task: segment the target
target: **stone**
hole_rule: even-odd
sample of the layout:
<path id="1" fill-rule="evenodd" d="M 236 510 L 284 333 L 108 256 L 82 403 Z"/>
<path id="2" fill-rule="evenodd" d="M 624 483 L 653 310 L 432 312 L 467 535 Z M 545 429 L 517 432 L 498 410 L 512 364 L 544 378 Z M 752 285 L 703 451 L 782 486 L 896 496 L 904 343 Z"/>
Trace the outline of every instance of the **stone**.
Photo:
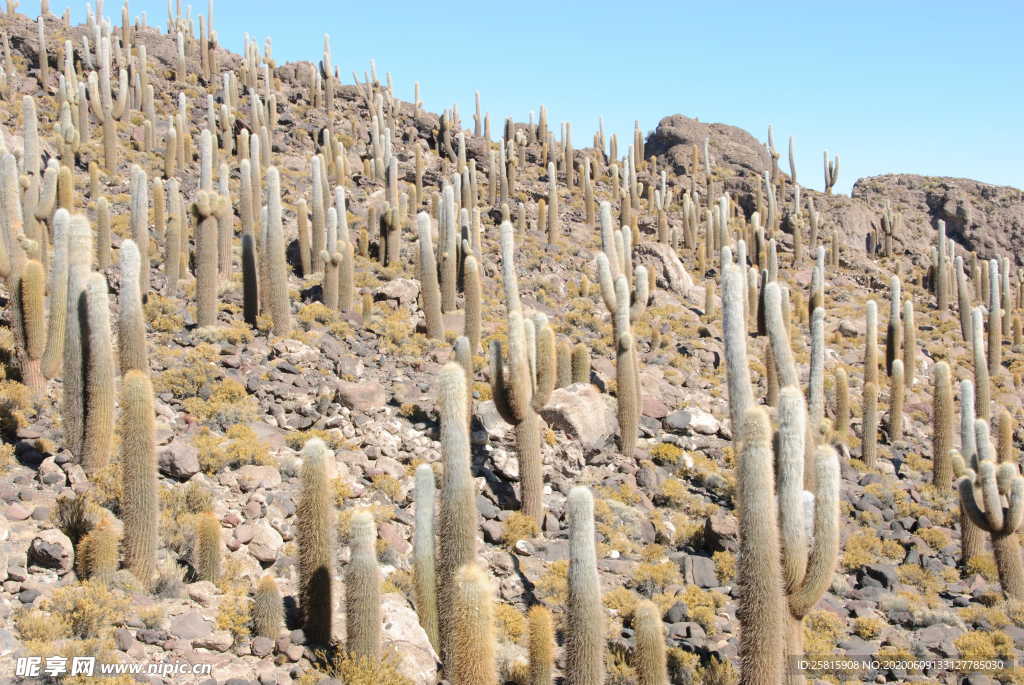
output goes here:
<path id="1" fill-rule="evenodd" d="M 390 593 L 381 597 L 383 624 L 382 641 L 385 646 L 392 648 L 398 657 L 397 669 L 415 685 L 434 685 L 437 681 L 437 666 L 438 656 L 434 650 L 414 611 L 402 596 Z"/>
<path id="2" fill-rule="evenodd" d="M 711 558 L 694 555 L 690 555 L 686 558 L 685 569 L 685 575 L 687 582 L 694 584 L 701 588 L 719 587 L 719 582 L 714 562 Z"/>
<path id="3" fill-rule="evenodd" d="M 233 642 L 233 638 L 230 632 L 226 630 L 216 630 L 205 636 L 198 638 L 192 640 L 193 647 L 197 648 L 208 649 L 219 652 L 224 652 L 230 649 Z"/>
<path id="4" fill-rule="evenodd" d="M 600 449 L 616 429 L 609 419 L 607 406 L 603 397 L 592 384 L 579 383 L 554 390 L 547 404 L 541 412 L 542 417 L 552 429 L 566 433 L 569 437 L 579 440 L 584 448 L 593 450 Z"/>
<path id="5" fill-rule="evenodd" d="M 27 558 L 30 565 L 53 569 L 63 572 L 71 569 L 74 562 L 74 550 L 70 539 L 63 533 L 56 529 L 49 529 L 42 532 L 30 542 Z"/>
<path id="6" fill-rule="evenodd" d="M 364 382 L 343 382 L 338 385 L 337 400 L 342 406 L 366 413 L 378 410 L 384 407 L 386 403 L 386 393 L 384 388 L 381 384 L 374 381 L 366 381 Z"/>
<path id="7" fill-rule="evenodd" d="M 160 473 L 179 481 L 186 481 L 201 470 L 198 458 L 198 450 L 191 444 L 180 438 L 175 438 L 165 447 L 160 450 L 158 457 L 158 466 Z"/>
<path id="8" fill-rule="evenodd" d="M 275 488 L 281 484 L 281 476 L 277 468 L 269 465 L 259 465 L 249 464 L 241 467 L 234 473 L 239 487 L 243 492 L 250 492 L 260 488 L 265 489 Z"/>
<path id="9" fill-rule="evenodd" d="M 685 297 L 690 289 L 694 287 L 693 279 L 686 270 L 673 247 L 667 244 L 649 241 L 644 241 L 634 246 L 634 254 L 636 259 L 647 268 L 649 277 L 654 279 L 651 289 L 667 290 Z"/>
<path id="10" fill-rule="evenodd" d="M 259 657 L 264 657 L 269 655 L 273 652 L 275 645 L 274 640 L 261 636 L 257 636 L 252 639 L 251 644 L 251 650 L 253 655 Z"/>
<path id="11" fill-rule="evenodd" d="M 176 637 L 188 640 L 195 640 L 203 638 L 209 635 L 213 632 L 213 624 L 199 612 L 195 610 L 191 610 L 177 616 L 170 620 L 169 632 Z"/>
<path id="12" fill-rule="evenodd" d="M 252 526 L 254 532 L 248 544 L 249 553 L 261 563 L 272 563 L 276 560 L 284 543 L 282 536 L 265 520 L 260 520 Z"/>
<path id="13" fill-rule="evenodd" d="M 703 549 L 708 552 L 721 551 L 727 551 L 736 552 L 738 548 L 738 522 L 734 515 L 713 514 L 706 519 L 702 535 Z"/>

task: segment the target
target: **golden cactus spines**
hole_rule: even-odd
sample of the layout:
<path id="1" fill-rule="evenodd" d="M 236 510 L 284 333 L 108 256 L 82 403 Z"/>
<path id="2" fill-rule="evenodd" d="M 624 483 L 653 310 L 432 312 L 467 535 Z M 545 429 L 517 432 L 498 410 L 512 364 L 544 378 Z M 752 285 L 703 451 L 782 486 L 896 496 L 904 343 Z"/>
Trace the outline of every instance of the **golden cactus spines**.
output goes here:
<path id="1" fill-rule="evenodd" d="M 159 514 L 159 491 L 155 442 L 155 419 L 153 389 L 148 375 L 144 371 L 130 370 L 124 375 L 121 393 L 121 458 L 123 473 L 122 518 L 124 522 L 123 553 L 124 564 L 144 586 L 148 587 L 152 581 L 156 566 L 160 519 Z"/>
<path id="2" fill-rule="evenodd" d="M 351 654 L 375 660 L 379 658 L 381 634 L 380 575 L 376 554 L 377 529 L 372 513 L 366 510 L 360 510 L 351 517 L 350 540 L 351 557 L 345 576 L 346 635 L 346 649 Z"/>
<path id="3" fill-rule="evenodd" d="M 862 445 L 862 459 L 866 466 L 873 468 L 877 460 L 878 414 L 877 408 L 878 392 L 878 386 L 873 382 L 867 382 L 864 387 L 863 392 Z"/>
<path id="4" fill-rule="evenodd" d="M 651 600 L 641 600 L 634 609 L 633 624 L 635 632 L 636 646 L 634 652 L 633 664 L 638 676 L 638 685 L 668 685 L 668 678 L 665 649 L 665 640 L 660 609 Z"/>
<path id="5" fill-rule="evenodd" d="M 551 685 L 554 668 L 555 639 L 554 628 L 551 612 L 542 605 L 535 605 L 528 611 L 528 633 L 529 677 L 526 685 Z"/>
<path id="6" fill-rule="evenodd" d="M 473 561 L 459 568 L 454 580 L 451 630 L 452 628 L 450 666 L 446 667 L 446 673 L 452 685 L 492 685 L 497 682 L 496 647 L 494 628 L 494 595 L 490 580 L 485 572 Z"/>
<path id="7" fill-rule="evenodd" d="M 197 524 L 193 562 L 197 577 L 202 580 L 216 583 L 220 579 L 222 550 L 221 527 L 220 522 L 214 514 L 208 512 L 200 516 Z"/>
<path id="8" fill-rule="evenodd" d="M 252 607 L 253 631 L 254 635 L 277 640 L 283 627 L 283 604 L 279 588 L 273 576 L 268 574 L 263 576 L 257 586 Z"/>

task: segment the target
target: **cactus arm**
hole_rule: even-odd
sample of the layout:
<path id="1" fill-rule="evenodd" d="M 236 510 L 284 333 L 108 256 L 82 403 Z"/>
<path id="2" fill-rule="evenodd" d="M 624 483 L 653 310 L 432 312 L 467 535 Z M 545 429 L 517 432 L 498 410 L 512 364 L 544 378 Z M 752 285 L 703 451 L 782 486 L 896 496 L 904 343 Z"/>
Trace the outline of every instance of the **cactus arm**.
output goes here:
<path id="1" fill-rule="evenodd" d="M 804 520 L 803 496 L 805 443 L 807 414 L 803 396 L 799 389 L 793 386 L 787 386 L 781 389 L 778 418 L 779 426 L 777 448 L 777 462 L 780 538 L 782 546 L 783 577 L 787 593 L 792 595 L 803 581 L 807 569 L 808 551 Z"/>
<path id="2" fill-rule="evenodd" d="M 817 447 L 815 460 L 816 482 L 814 522 L 814 544 L 811 549 L 805 579 L 799 591 L 789 596 L 789 611 L 796 617 L 803 617 L 820 598 L 832 580 L 838 554 L 840 526 L 839 515 L 840 475 L 838 456 L 834 448 L 825 445 Z"/>

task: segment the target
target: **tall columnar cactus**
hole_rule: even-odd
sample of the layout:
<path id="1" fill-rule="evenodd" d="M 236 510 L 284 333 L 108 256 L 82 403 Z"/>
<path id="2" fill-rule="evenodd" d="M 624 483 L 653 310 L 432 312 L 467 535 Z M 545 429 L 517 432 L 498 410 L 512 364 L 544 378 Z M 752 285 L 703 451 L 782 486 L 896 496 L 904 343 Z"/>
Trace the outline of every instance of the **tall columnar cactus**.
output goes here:
<path id="1" fill-rule="evenodd" d="M 430 216 L 425 212 L 420 212 L 417 216 L 417 224 L 419 255 L 418 271 L 421 288 L 422 305 L 424 313 L 427 336 L 436 339 L 441 339 L 444 334 L 443 320 L 441 306 L 441 298 L 436 259 L 432 242 L 432 230 Z"/>
<path id="2" fill-rule="evenodd" d="M 132 370 L 124 375 L 121 392 L 121 455 L 123 483 L 121 505 L 122 519 L 124 523 L 123 550 L 123 563 L 144 586 L 148 587 L 152 581 L 156 566 L 160 519 L 159 514 L 159 490 L 155 444 L 155 416 L 153 391 L 149 377 L 144 371 Z"/>
<path id="3" fill-rule="evenodd" d="M 45 276 L 42 264 L 37 259 L 30 259 L 25 263 L 21 272 L 17 276 L 18 295 L 16 296 L 18 323 L 24 339 L 23 348 L 19 352 L 22 380 L 36 398 L 40 397 L 45 391 L 45 380 L 42 370 L 42 359 L 46 348 L 47 332 L 45 324 Z"/>
<path id="4" fill-rule="evenodd" d="M 975 434 L 978 453 L 977 471 L 967 470 L 957 483 L 962 505 L 974 524 L 989 533 L 1001 586 L 1008 597 L 1017 600 L 1024 599 L 1024 570 L 1017 533 L 1024 518 L 1024 481 L 1015 463 L 997 464 L 990 440 L 988 422 L 978 419 L 975 423 Z"/>
<path id="5" fill-rule="evenodd" d="M 902 336 L 901 315 L 902 311 L 901 286 L 899 276 L 894 275 L 891 280 L 890 291 L 890 305 L 889 318 L 886 329 L 885 344 L 885 367 L 887 375 L 892 376 L 893 372 L 892 368 L 894 360 L 901 356 Z"/>
<path id="6" fill-rule="evenodd" d="M 149 189 L 147 176 L 145 171 L 137 165 L 133 165 L 131 171 L 131 233 L 140 254 L 140 264 L 144 269 L 140 270 L 139 281 L 140 292 L 144 295 L 149 291 Z"/>
<path id="7" fill-rule="evenodd" d="M 824 331 L 824 310 L 821 306 L 813 311 L 811 322 L 811 345 L 808 398 L 809 412 L 809 421 L 808 425 L 813 439 L 811 445 L 816 444 L 825 411 L 824 381 L 825 340 Z M 813 484 L 813 480 L 808 483 L 809 488 Z"/>
<path id="8" fill-rule="evenodd" d="M 264 637 L 276 640 L 279 636 L 283 625 L 283 605 L 280 591 L 273 576 L 269 574 L 262 576 L 257 586 L 252 607 L 253 635 Z"/>
<path id="9" fill-rule="evenodd" d="M 874 382 L 866 382 L 863 389 L 863 407 L 862 430 L 862 459 L 867 467 L 873 468 L 877 460 L 878 414 L 877 406 L 878 394 L 878 385 Z"/>
<path id="10" fill-rule="evenodd" d="M 435 500 L 435 489 L 434 472 L 429 464 L 421 464 L 417 469 L 415 475 L 415 525 L 413 539 L 413 556 L 415 599 L 415 607 L 420 623 L 434 647 L 438 649 L 437 582 L 435 560 L 434 514 Z"/>
<path id="11" fill-rule="evenodd" d="M 902 440 L 903 435 L 904 393 L 905 393 L 903 361 L 900 359 L 894 359 L 892 365 L 892 370 L 890 390 L 889 432 L 890 444 Z"/>
<path id="12" fill-rule="evenodd" d="M 748 408 L 754 405 L 747 355 L 747 340 L 746 319 L 744 302 L 745 290 L 743 271 L 723 256 L 722 297 L 723 331 L 730 414 L 733 431 L 738 431 Z"/>
<path id="13" fill-rule="evenodd" d="M 452 685 L 492 685 L 497 682 L 496 645 L 494 631 L 494 595 L 490 580 L 485 572 L 474 562 L 471 561 L 459 568 L 454 580 L 450 645 L 451 649 L 450 666 L 446 666 L 446 674 Z"/>
<path id="14" fill-rule="evenodd" d="M 933 484 L 941 491 L 950 487 L 953 479 L 953 470 L 950 453 L 953 448 L 954 413 L 950 366 L 944 361 L 940 361 L 933 366 L 933 442 L 932 446 L 933 470 Z"/>
<path id="15" fill-rule="evenodd" d="M 346 648 L 349 653 L 375 660 L 379 658 L 381 634 L 380 573 L 376 553 L 377 530 L 372 513 L 364 510 L 354 513 L 351 522 L 351 559 L 348 566 L 345 580 L 346 624 Z"/>
<path id="16" fill-rule="evenodd" d="M 669 685 L 665 649 L 665 640 L 660 609 L 651 600 L 641 600 L 634 609 L 633 625 L 636 637 L 633 664 L 637 673 L 639 685 Z"/>
<path id="17" fill-rule="evenodd" d="M 864 384 L 873 383 L 877 385 L 879 380 L 878 375 L 877 323 L 877 306 L 873 299 L 867 302 L 865 342 L 864 371 Z"/>
<path id="18" fill-rule="evenodd" d="M 111 334 L 107 279 L 101 273 L 93 273 L 86 279 L 85 292 L 85 306 L 83 330 L 85 334 L 85 378 L 83 403 L 84 411 L 84 425 L 81 462 L 87 473 L 93 473 L 107 464 L 112 445 L 115 419 L 115 367 Z"/>
<path id="19" fill-rule="evenodd" d="M 224 201 L 212 191 L 199 190 L 194 208 L 198 223 L 196 230 L 196 273 L 197 323 L 201 326 L 214 326 L 217 322 L 217 310 L 219 282 L 218 263 L 218 226 L 217 219 L 218 205 Z"/>
<path id="20" fill-rule="evenodd" d="M 145 317 L 143 311 L 140 286 L 140 277 L 141 259 L 139 251 L 134 241 L 129 238 L 122 242 L 120 250 L 121 264 L 121 281 L 119 301 L 118 336 L 120 360 L 120 367 L 122 374 L 132 369 L 148 370 L 148 366 L 145 335 Z"/>
<path id="21" fill-rule="evenodd" d="M 1000 463 L 1012 463 L 1015 457 L 1015 452 L 1013 446 L 1014 421 L 1012 416 L 1006 408 L 1001 408 L 997 416 L 997 433 L 996 452 L 997 458 Z"/>
<path id="22" fill-rule="evenodd" d="M 961 447 L 959 460 L 953 459 L 953 466 L 958 477 L 963 475 L 967 468 L 976 469 L 977 453 L 974 425 L 975 418 L 974 389 L 973 383 L 968 378 L 960 381 L 960 419 L 959 426 Z M 961 501 L 960 508 L 961 551 L 961 563 L 965 564 L 984 553 L 983 531 L 973 522 Z"/>
<path id="23" fill-rule="evenodd" d="M 771 426 L 765 408 L 750 406 L 745 411 L 737 433 L 741 436 L 738 480 L 739 550 L 736 578 L 739 603 L 737 614 L 740 624 L 741 684 L 746 685 L 777 685 L 783 681 L 786 609 L 777 517 L 778 508 L 774 495 L 774 480 Z M 802 541 L 804 536 L 799 536 L 794 542 Z"/>
<path id="24" fill-rule="evenodd" d="M 466 256 L 463 264 L 464 278 L 465 316 L 464 335 L 468 338 L 471 352 L 475 354 L 479 351 L 481 336 L 481 310 L 482 290 L 481 277 L 477 259 L 473 254 Z"/>
<path id="25" fill-rule="evenodd" d="M 259 283 L 259 270 L 254 235 L 244 232 L 241 237 L 241 263 L 243 291 L 243 319 L 249 326 L 256 327 L 260 308 Z"/>
<path id="26" fill-rule="evenodd" d="M 938 220 L 937 225 L 936 261 L 934 265 L 934 273 L 933 286 L 936 297 L 936 305 L 940 314 L 944 314 L 949 308 L 948 296 L 947 273 L 946 263 L 948 258 L 947 252 L 948 244 L 946 237 L 946 226 L 944 221 Z"/>
<path id="27" fill-rule="evenodd" d="M 985 349 L 984 338 L 983 309 L 977 306 L 972 312 L 972 343 L 974 374 L 974 380 L 976 404 L 975 409 L 977 418 L 987 421 L 991 418 L 991 392 L 989 370 Z"/>
<path id="28" fill-rule="evenodd" d="M 908 299 L 904 304 L 902 321 L 903 325 L 902 356 L 904 371 L 904 385 L 909 390 L 913 385 L 917 354 L 917 341 L 915 320 L 912 300 Z"/>
<path id="29" fill-rule="evenodd" d="M 567 685 L 603 685 L 605 677 L 604 653 L 605 649 L 605 619 L 601 596 L 600 581 L 597 573 L 593 513 L 593 498 L 588 488 L 577 486 L 572 489 L 567 498 L 567 514 L 569 525 L 569 545 L 568 598 L 566 611 L 565 660 L 564 675 Z"/>
<path id="30" fill-rule="evenodd" d="M 553 622 L 551 613 L 545 606 L 537 604 L 533 606 L 528 613 L 528 632 L 529 676 L 526 685 L 551 685 L 554 666 L 555 639 Z"/>
<path id="31" fill-rule="evenodd" d="M 491 370 L 492 392 L 496 407 L 503 419 L 515 426 L 520 467 L 521 507 L 523 512 L 539 524 L 543 517 L 543 463 L 541 449 L 541 437 L 543 422 L 538 412 L 546 404 L 555 385 L 555 337 L 545 315 L 538 313 L 532 321 L 525 320 L 520 304 L 514 260 L 513 227 L 506 221 L 501 228 L 502 265 L 508 312 L 508 354 L 505 360 L 500 343 L 494 341 L 491 348 L 492 366 Z M 530 324 L 534 334 L 528 335 Z"/>
<path id="32" fill-rule="evenodd" d="M 303 450 L 304 460 L 301 474 L 302 488 L 297 513 L 297 540 L 299 553 L 298 576 L 299 604 L 303 614 L 303 629 L 308 640 L 313 644 L 330 645 L 333 610 L 334 574 L 334 559 L 336 516 L 329 482 L 325 457 L 326 448 L 318 438 L 308 441 Z"/>
<path id="33" fill-rule="evenodd" d="M 848 376 L 845 368 L 839 366 L 834 373 L 835 405 L 836 403 L 834 428 L 838 441 L 845 441 L 849 429 L 850 421 L 849 387 Z"/>
<path id="34" fill-rule="evenodd" d="M 441 449 L 444 472 L 440 502 L 440 539 L 437 563 L 437 595 L 440 653 L 447 672 L 453 667 L 452 634 L 454 627 L 453 603 L 455 592 L 455 577 L 460 567 L 475 560 L 478 519 L 475 488 L 471 470 L 469 432 L 466 417 L 466 382 L 463 367 L 451 361 L 440 372 L 438 396 L 441 424 Z"/>
<path id="35" fill-rule="evenodd" d="M 1002 357 L 1001 348 L 1003 335 L 1002 330 L 1002 307 L 1000 291 L 999 261 L 993 258 L 989 263 L 988 335 L 988 363 L 990 376 L 997 375 L 1001 370 Z"/>
<path id="36" fill-rule="evenodd" d="M 958 307 L 958 311 L 962 337 L 965 342 L 969 341 L 971 337 L 971 297 L 966 275 L 964 271 L 964 262 L 962 256 L 957 256 L 954 261 L 954 268 L 956 280 Z"/>
<path id="37" fill-rule="evenodd" d="M 281 203 L 280 176 L 276 167 L 269 167 L 267 171 L 267 181 L 268 205 L 265 248 L 268 262 L 270 309 L 273 333 L 278 336 L 286 336 L 290 333 L 292 324 L 288 283 Z"/>
<path id="38" fill-rule="evenodd" d="M 62 371 L 65 344 L 67 313 L 70 214 L 65 209 L 59 209 L 54 213 L 52 225 L 53 238 L 51 268 L 47 289 L 49 293 L 49 315 L 47 329 L 46 349 L 43 356 L 42 369 L 45 378 L 56 378 Z"/>
<path id="39" fill-rule="evenodd" d="M 220 576 L 222 551 L 223 547 L 220 522 L 213 513 L 208 512 L 200 516 L 196 529 L 193 563 L 198 579 L 204 581 L 217 582 Z"/>
<path id="40" fill-rule="evenodd" d="M 547 224 L 548 244 L 555 245 L 558 241 L 560 226 L 559 207 L 556 170 L 553 162 L 549 162 L 547 171 L 548 175 L 548 203 Z M 571 174 L 567 166 L 567 175 Z"/>
<path id="41" fill-rule="evenodd" d="M 83 314 L 85 310 L 85 286 L 90 270 L 92 255 L 92 231 L 85 216 L 76 215 L 71 218 L 69 227 L 67 307 L 65 353 L 63 362 L 63 395 L 62 418 L 65 446 L 81 461 L 84 438 L 85 357 L 87 329 Z"/>

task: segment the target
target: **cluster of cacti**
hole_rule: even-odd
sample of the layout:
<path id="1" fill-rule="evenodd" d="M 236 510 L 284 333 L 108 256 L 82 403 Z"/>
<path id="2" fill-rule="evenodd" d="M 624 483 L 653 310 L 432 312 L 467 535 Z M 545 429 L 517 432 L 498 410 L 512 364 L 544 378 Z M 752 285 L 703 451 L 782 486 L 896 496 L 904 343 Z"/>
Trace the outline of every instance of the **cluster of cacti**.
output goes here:
<path id="1" fill-rule="evenodd" d="M 157 574 L 160 511 L 154 396 L 147 326 L 150 305 L 175 307 L 188 328 L 219 326 L 240 315 L 249 327 L 306 341 L 304 303 L 319 299 L 340 329 L 355 319 L 358 282 L 362 325 L 371 332 L 411 314 L 378 291 L 371 282 L 416 274 L 425 336 L 443 347 L 460 306 L 466 322 L 440 375 L 441 492 L 435 492 L 436 464 L 416 468 L 412 559 L 414 607 L 452 685 L 496 683 L 495 592 L 477 548 L 478 518 L 470 439 L 476 354 L 490 341 L 492 398 L 499 415 L 516 428 L 521 512 L 550 535 L 544 500 L 544 410 L 554 389 L 592 381 L 590 351 L 582 334 L 559 327 L 520 300 L 516 250 L 535 245 L 562 252 L 570 238 L 584 255 L 597 243 L 596 282 L 611 319 L 620 451 L 630 464 L 641 446 L 641 346 L 634 330 L 651 333 L 651 352 L 668 348 L 669 325 L 637 325 L 650 303 L 656 275 L 636 261 L 643 248 L 692 257 L 701 276 L 717 268 L 721 284 L 705 281 L 702 337 L 721 319 L 729 414 L 736 447 L 742 682 L 778 683 L 785 679 L 783 656 L 802 652 L 803 620 L 830 582 L 838 547 L 838 461 L 829 441 L 846 442 L 851 434 L 851 385 L 861 393 L 861 458 L 868 469 L 879 466 L 880 397 L 888 399 L 888 445 L 915 441 L 915 373 L 931 373 L 933 485 L 945 493 L 958 475 L 962 561 L 985 554 L 980 532 L 989 532 L 1003 588 L 1010 597 L 1024 598 L 1024 580 L 1015 534 L 1024 515 L 1024 485 L 1014 461 L 1014 416 L 1001 407 L 1000 394 L 1020 381 L 1007 375 L 1005 337 L 1022 346 L 1024 287 L 1013 294 L 1009 259 L 959 255 L 941 220 L 926 277 L 903 273 L 895 258 L 904 220 L 888 203 L 867 236 L 868 252 L 890 267 L 883 377 L 880 373 L 877 303 L 867 300 L 863 377 L 826 350 L 826 268 L 839 267 L 840 234 L 797 183 L 793 138 L 785 177 L 770 126 L 765 161 L 745 195 L 736 194 L 712 159 L 712 140 L 693 145 L 687 176 L 673 175 L 673 160 L 647 155 L 639 122 L 622 156 L 616 136 L 597 131 L 592 149 L 574 149 L 571 125 L 550 126 L 545 107 L 525 125 L 506 120 L 501 141 L 490 141 L 490 120 L 476 93 L 472 140 L 453 106 L 424 132 L 372 70 L 345 90 L 326 35 L 320 63 L 297 66 L 300 89 L 285 91 L 270 49 L 247 38 L 240 62 L 225 62 L 211 17 L 169 12 L 167 30 L 175 48 L 159 61 L 176 85 L 169 97 L 155 89 L 141 24 L 122 9 L 120 31 L 104 18 L 100 1 L 79 46 L 69 40 L 70 17 L 58 28 L 39 17 L 31 46 L 39 89 L 25 86 L 6 32 L 1 39 L 0 97 L 20 107 L 23 149 L 8 151 L 10 136 L 0 135 L 0 275 L 6 282 L 17 369 L 36 400 L 46 399 L 48 378 L 61 380 L 63 444 L 90 477 L 104 475 L 112 452 L 122 480 L 118 507 L 124 531 L 104 519 L 76 542 L 77 576 L 109 583 L 122 563 L 148 588 Z M 383 652 L 376 522 L 368 510 L 350 517 L 351 560 L 338 587 L 333 453 L 316 438 L 304 446 L 296 526 L 298 610 L 310 645 L 330 646 L 338 596 L 344 596 L 347 653 L 376 662 Z M 572 685 L 604 682 L 606 640 L 591 493 L 577 486 L 565 501 L 570 543 L 568 602 L 558 637 L 565 643 L 563 678 Z M 919 286 L 935 297 L 937 315 L 924 308 L 922 332 L 940 330 L 955 296 L 961 335 L 969 345 L 974 381 L 961 381 L 959 459 L 954 432 L 953 378 L 964 373 L 926 339 L 918 348 L 913 299 Z M 641 685 L 668 683 L 664 627 L 657 604 L 644 600 L 631 613 L 635 643 L 629 661 Z M 533 605 L 528 616 L 528 683 L 549 684 L 557 673 L 555 621 L 547 607 Z M 218 582 L 227 571 L 220 519 L 209 511 L 195 518 L 190 562 L 196 579 Z M 253 589 L 252 633 L 275 639 L 286 628 L 282 590 L 270 573 Z M 765 409 L 756 406 L 747 331 L 767 338 L 763 347 Z M 507 317 L 507 345 L 486 310 L 499 258 Z M 594 287 L 569 275 L 565 286 L 544 284 L 533 306 L 544 309 L 552 292 L 590 299 Z M 308 136 L 278 125 L 295 101 L 310 106 Z M 840 159 L 824 153 L 825 194 L 836 187 Z M 809 282 L 786 281 L 782 268 L 811 266 Z M 313 146 L 296 160 L 286 154 L 286 138 Z M 609 381 L 599 360 L 592 376 L 601 388 Z M 317 395 L 321 415 L 333 404 L 330 391 Z M 808 331 L 804 350 L 789 343 L 797 330 Z M 814 522 L 808 527 L 804 499 L 814 495 Z M 500 255 L 495 253 L 490 221 L 500 226 Z M 826 399 L 826 372 L 833 378 L 834 410 Z M 356 118 L 335 106 L 356 98 Z M 996 448 L 986 428 L 995 413 Z"/>

